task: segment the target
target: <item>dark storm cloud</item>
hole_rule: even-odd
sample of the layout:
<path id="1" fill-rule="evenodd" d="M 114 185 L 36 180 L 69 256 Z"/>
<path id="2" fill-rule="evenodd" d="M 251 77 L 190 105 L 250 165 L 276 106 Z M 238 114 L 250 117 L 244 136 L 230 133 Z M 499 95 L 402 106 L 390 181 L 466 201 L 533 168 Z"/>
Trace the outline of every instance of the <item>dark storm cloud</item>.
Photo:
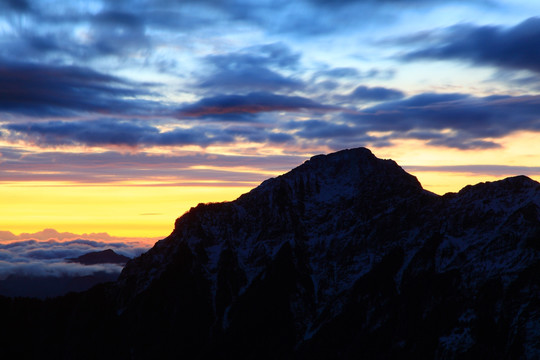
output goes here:
<path id="1" fill-rule="evenodd" d="M 491 26 L 459 25 L 448 28 L 441 32 L 437 31 L 434 35 L 427 33 L 416 41 L 421 43 L 423 38 L 430 38 L 430 44 L 414 51 L 408 52 L 402 59 L 409 60 L 426 59 L 449 60 L 461 60 L 470 62 L 476 65 L 489 65 L 507 69 L 528 70 L 535 72 L 540 72 L 540 18 L 534 16 L 513 27 Z"/>
<path id="2" fill-rule="evenodd" d="M 266 92 L 254 92 L 244 95 L 221 95 L 204 98 L 193 104 L 185 106 L 179 110 L 179 116 L 184 117 L 197 117 L 214 116 L 232 114 L 255 114 L 264 112 L 283 111 L 318 110 L 324 111 L 337 110 L 336 107 L 320 104 L 308 98 L 297 96 L 289 96 L 274 94 Z"/>
<path id="3" fill-rule="evenodd" d="M 358 86 L 348 95 L 341 98 L 345 98 L 352 101 L 368 102 L 375 101 L 383 101 L 402 99 L 405 95 L 402 91 L 399 90 L 381 87 L 376 87 Z"/>
<path id="4" fill-rule="evenodd" d="M 134 99 L 142 95 L 152 94 L 140 84 L 131 83 L 117 77 L 104 74 L 84 67 L 70 66 L 53 66 L 7 62 L 0 62 L 0 82 L 2 86 L 0 90 L 0 112 L 22 114 L 32 116 L 62 116 L 85 112 L 114 113 L 118 114 L 127 113 L 140 113 L 150 111 L 156 104 L 150 101 Z"/>
<path id="5" fill-rule="evenodd" d="M 275 43 L 260 46 L 252 47 L 239 52 L 220 55 L 209 55 L 204 60 L 213 70 L 199 80 L 198 86 L 215 92 L 232 91 L 236 93 L 241 92 L 289 90 L 295 90 L 304 87 L 303 81 L 280 74 L 276 69 L 295 69 L 299 63 L 300 55 L 291 51 L 288 47 L 281 43 Z"/>

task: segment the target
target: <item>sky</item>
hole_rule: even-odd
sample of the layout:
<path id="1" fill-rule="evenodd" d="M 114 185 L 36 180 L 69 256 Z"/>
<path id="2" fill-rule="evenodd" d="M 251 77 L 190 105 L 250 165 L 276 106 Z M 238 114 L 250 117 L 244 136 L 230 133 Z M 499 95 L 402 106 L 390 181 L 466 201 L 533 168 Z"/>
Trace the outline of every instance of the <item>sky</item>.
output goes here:
<path id="1" fill-rule="evenodd" d="M 284 173 L 314 155 L 364 145 L 380 158 L 391 158 L 419 179 L 425 188 L 440 195 L 467 185 L 522 174 L 540 181 L 540 2 L 533 0 L 292 0 L 152 0 L 5 0 L 0 2 L 0 230 L 5 236 L 0 241 L 19 240 L 48 228 L 51 239 L 60 240 L 57 235 L 69 231 L 71 242 L 81 234 L 102 234 L 103 241 L 165 238 L 172 230 L 175 219 L 197 203 L 232 200 L 269 178 Z"/>

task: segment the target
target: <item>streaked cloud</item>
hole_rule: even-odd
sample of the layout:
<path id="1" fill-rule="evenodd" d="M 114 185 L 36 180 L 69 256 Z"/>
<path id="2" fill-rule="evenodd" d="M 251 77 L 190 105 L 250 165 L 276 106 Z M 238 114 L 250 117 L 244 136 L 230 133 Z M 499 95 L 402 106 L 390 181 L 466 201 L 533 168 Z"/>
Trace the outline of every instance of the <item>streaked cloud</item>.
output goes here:
<path id="1" fill-rule="evenodd" d="M 157 104 L 151 101 L 139 99 L 136 97 L 151 95 L 150 91 L 142 84 L 133 83 L 115 76 L 104 74 L 86 67 L 45 65 L 41 64 L 7 62 L 0 59 L 0 81 L 3 85 L 0 91 L 0 113 L 27 115 L 36 117 L 53 116 L 71 116 L 80 113 L 106 113 L 121 114 L 150 113 Z"/>
<path id="2" fill-rule="evenodd" d="M 281 95 L 265 92 L 254 92 L 244 95 L 219 95 L 202 99 L 195 103 L 182 107 L 179 112 L 179 116 L 188 117 L 194 117 L 215 116 L 231 114 L 255 114 L 263 112 L 284 111 L 292 112 L 305 110 L 334 111 L 340 109 L 336 106 L 320 104 L 313 100 L 299 96 L 291 96 Z"/>
<path id="3" fill-rule="evenodd" d="M 528 70 L 536 73 L 540 72 L 540 55 L 538 38 L 540 38 L 540 18 L 532 17 L 516 25 L 510 27 L 491 25 L 480 26 L 472 24 L 461 24 L 448 28 L 425 33 L 415 39 L 420 48 L 406 53 L 402 58 L 409 61 L 433 59 L 440 60 L 460 60 L 469 62 L 475 65 L 492 66 L 517 70 Z M 423 41 L 427 40 L 428 44 L 424 45 Z"/>
<path id="4" fill-rule="evenodd" d="M 498 96 L 476 97 L 465 94 L 447 94 L 425 93 L 402 100 L 380 104 L 363 110 L 355 114 L 345 114 L 346 118 L 353 121 L 359 127 L 368 131 L 391 132 L 390 138 L 413 138 L 427 141 L 427 144 L 455 148 L 464 150 L 482 148 L 495 148 L 499 146 L 496 142 L 488 139 L 496 139 L 520 130 L 540 131 L 540 119 L 537 115 L 540 110 L 540 96 Z"/>
<path id="5" fill-rule="evenodd" d="M 52 181 L 69 182 L 75 184 L 89 183 L 93 184 L 116 183 L 140 181 L 144 184 L 159 186 L 173 186 L 195 184 L 202 184 L 206 181 L 213 181 L 216 186 L 228 186 L 249 183 L 253 186 L 267 178 L 269 173 L 280 173 L 298 165 L 306 159 L 304 155 L 269 155 L 262 158 L 257 155 L 206 155 L 202 153 L 189 153 L 182 155 L 157 154 L 141 152 L 137 153 L 124 153 L 113 151 L 98 153 L 85 153 L 52 151 L 37 153 L 6 148 L 0 148 L 0 179 L 5 182 Z"/>

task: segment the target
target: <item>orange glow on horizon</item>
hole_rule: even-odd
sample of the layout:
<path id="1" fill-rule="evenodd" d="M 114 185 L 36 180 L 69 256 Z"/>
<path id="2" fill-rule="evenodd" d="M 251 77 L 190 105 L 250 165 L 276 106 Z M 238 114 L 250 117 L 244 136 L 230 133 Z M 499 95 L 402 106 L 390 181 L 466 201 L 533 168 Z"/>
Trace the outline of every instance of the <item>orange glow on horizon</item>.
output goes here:
<path id="1" fill-rule="evenodd" d="M 64 186 L 57 184 L 53 186 L 49 183 L 35 184 L 23 184 L 0 185 L 0 230 L 16 233 L 32 233 L 48 228 L 53 228 L 67 232 L 80 233 L 93 233 L 104 232 L 114 236 L 146 238 L 165 237 L 173 230 L 175 219 L 199 203 L 229 201 L 250 190 L 252 186 L 137 186 L 93 185 Z"/>
<path id="2" fill-rule="evenodd" d="M 249 191 L 266 178 L 276 176 L 287 171 L 277 171 L 274 162 L 272 168 L 266 169 L 262 160 L 261 167 L 257 168 L 242 165 L 230 166 L 219 164 L 186 164 L 182 178 L 171 175 L 149 175 L 159 164 L 144 164 L 150 170 L 141 177 L 128 180 L 110 175 L 93 178 L 103 182 L 87 183 L 84 178 L 68 181 L 39 181 L 40 175 L 33 178 L 37 181 L 0 179 L 0 231 L 9 231 L 13 233 L 32 233 L 48 228 L 80 234 L 105 232 L 112 236 L 146 238 L 166 237 L 174 228 L 174 220 L 199 203 L 230 201 Z M 392 146 L 370 148 L 376 157 L 394 160 L 407 171 L 418 178 L 425 189 L 441 195 L 448 192 L 457 192 L 465 186 L 522 174 L 519 169 L 531 168 L 530 174 L 524 174 L 540 182 L 540 153 L 538 149 L 538 132 L 519 132 L 501 139 L 493 139 L 502 147 L 493 149 L 461 150 L 430 146 L 419 140 L 394 140 Z M 215 155 L 253 156 L 284 155 L 289 151 L 299 158 L 297 166 L 312 155 L 330 151 L 304 148 L 301 152 L 294 148 L 264 147 L 243 143 L 236 148 L 215 146 L 207 148 L 202 154 L 210 158 Z M 32 168 L 16 168 L 22 179 L 33 172 L 48 173 L 54 170 L 44 166 Z M 214 171 L 216 176 L 223 174 L 223 178 L 198 178 L 196 171 Z M 490 173 L 489 165 L 509 167 Z M 230 182 L 226 180 L 228 171 L 236 174 Z M 70 164 L 60 165 L 60 171 L 69 170 Z M 304 158 L 298 154 L 310 151 Z M 188 171 L 195 171 L 192 179 Z M 460 169 L 451 166 L 466 166 Z"/>

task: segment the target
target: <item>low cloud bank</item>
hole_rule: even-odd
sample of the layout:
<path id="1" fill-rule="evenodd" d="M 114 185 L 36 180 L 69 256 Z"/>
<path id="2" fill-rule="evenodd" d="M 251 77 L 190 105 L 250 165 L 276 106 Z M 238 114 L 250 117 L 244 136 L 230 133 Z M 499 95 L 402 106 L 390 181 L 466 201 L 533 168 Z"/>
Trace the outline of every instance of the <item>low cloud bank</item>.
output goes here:
<path id="1" fill-rule="evenodd" d="M 75 258 L 90 252 L 96 252 L 111 249 L 117 253 L 132 258 L 138 256 L 149 249 L 151 244 L 140 241 L 108 241 L 111 237 L 105 240 L 80 239 L 61 241 L 67 233 L 59 233 L 53 230 L 37 233 L 36 239 L 26 240 L 9 239 L 10 234 L 16 238 L 23 235 L 16 236 L 9 232 L 0 232 L 0 258 L 0 281 L 12 275 L 23 276 L 36 276 L 71 277 L 92 275 L 99 272 L 112 273 L 120 273 L 122 266 L 115 264 L 86 265 L 68 262 L 66 258 Z M 44 234 L 52 234 L 61 235 L 53 239 L 43 240 Z"/>

